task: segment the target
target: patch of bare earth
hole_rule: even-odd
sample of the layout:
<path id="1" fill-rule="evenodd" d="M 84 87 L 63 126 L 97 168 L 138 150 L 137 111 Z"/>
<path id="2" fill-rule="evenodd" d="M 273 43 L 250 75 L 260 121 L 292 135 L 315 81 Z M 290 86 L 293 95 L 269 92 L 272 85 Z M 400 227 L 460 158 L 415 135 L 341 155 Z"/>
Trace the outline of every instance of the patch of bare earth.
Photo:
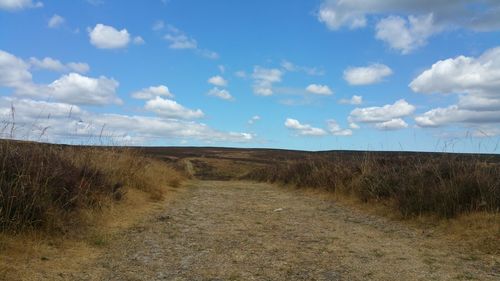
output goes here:
<path id="1" fill-rule="evenodd" d="M 80 272 L 62 277 L 56 274 L 50 279 L 85 280 L 500 280 L 500 257 L 466 252 L 429 233 L 414 229 L 404 224 L 375 216 L 363 214 L 319 196 L 305 196 L 300 192 L 265 184 L 241 182 L 198 181 L 189 183 L 184 192 L 166 206 L 164 210 L 126 231 L 107 246 L 108 251 Z"/>

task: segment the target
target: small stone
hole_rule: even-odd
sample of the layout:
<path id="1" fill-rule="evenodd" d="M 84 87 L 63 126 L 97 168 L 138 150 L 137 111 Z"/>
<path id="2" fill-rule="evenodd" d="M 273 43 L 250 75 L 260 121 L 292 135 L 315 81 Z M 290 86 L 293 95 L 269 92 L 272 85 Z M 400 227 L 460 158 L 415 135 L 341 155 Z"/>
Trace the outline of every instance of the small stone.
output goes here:
<path id="1" fill-rule="evenodd" d="M 161 221 L 165 221 L 170 219 L 171 217 L 168 215 L 162 215 L 158 217 L 158 220 Z"/>

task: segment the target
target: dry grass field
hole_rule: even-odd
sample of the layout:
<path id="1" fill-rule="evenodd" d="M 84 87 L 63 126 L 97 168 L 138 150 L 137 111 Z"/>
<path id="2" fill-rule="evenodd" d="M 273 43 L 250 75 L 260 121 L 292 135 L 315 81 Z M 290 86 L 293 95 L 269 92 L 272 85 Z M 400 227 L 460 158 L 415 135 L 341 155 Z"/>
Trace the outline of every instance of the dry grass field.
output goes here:
<path id="1" fill-rule="evenodd" d="M 82 147 L 3 141 L 0 145 L 1 162 L 0 195 L 0 279 L 11 280 L 333 280 L 496 280 L 500 277 L 500 157 L 496 155 L 337 151 L 315 152 L 262 149 L 159 147 Z"/>

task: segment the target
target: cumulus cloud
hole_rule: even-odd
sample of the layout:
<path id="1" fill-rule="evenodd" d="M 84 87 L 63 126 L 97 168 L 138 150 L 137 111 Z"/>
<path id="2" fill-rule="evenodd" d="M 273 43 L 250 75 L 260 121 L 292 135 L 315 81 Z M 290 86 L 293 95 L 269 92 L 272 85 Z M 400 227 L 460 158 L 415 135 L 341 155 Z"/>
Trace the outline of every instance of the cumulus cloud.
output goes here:
<path id="1" fill-rule="evenodd" d="M 254 94 L 262 96 L 269 96 L 273 94 L 273 90 L 272 88 L 274 83 L 281 82 L 282 77 L 283 73 L 280 69 L 272 69 L 264 68 L 259 66 L 255 66 L 252 75 L 253 81 L 254 79 L 253 88 Z"/>
<path id="2" fill-rule="evenodd" d="M 362 96 L 354 95 L 349 99 L 341 99 L 340 98 L 339 103 L 342 104 L 359 105 L 362 104 L 363 100 Z"/>
<path id="3" fill-rule="evenodd" d="M 461 108 L 457 105 L 453 105 L 443 108 L 436 108 L 428 111 L 416 117 L 415 120 L 418 126 L 423 127 L 438 127 L 447 125 L 460 123 L 475 124 L 500 123 L 500 111 L 497 110 L 493 111 L 479 111 L 469 110 Z"/>
<path id="4" fill-rule="evenodd" d="M 315 84 L 311 84 L 306 87 L 306 91 L 309 93 L 319 95 L 332 95 L 333 93 L 333 92 L 329 87 L 325 85 Z"/>
<path id="5" fill-rule="evenodd" d="M 220 89 L 217 87 L 213 87 L 208 93 L 209 96 L 213 96 L 224 100 L 232 100 L 234 99 L 228 90 L 224 89 Z"/>
<path id="6" fill-rule="evenodd" d="M 416 108 L 412 105 L 407 102 L 403 99 L 401 99 L 392 104 L 385 105 L 381 107 L 375 107 L 357 108 L 352 111 L 349 116 L 349 122 L 352 123 L 360 122 L 361 123 L 375 123 L 376 128 L 381 129 L 388 129 L 389 127 L 392 129 L 396 129 L 398 124 L 401 128 L 406 127 L 399 121 L 404 121 L 400 118 L 406 117 L 410 115 L 414 112 Z"/>
<path id="7" fill-rule="evenodd" d="M 299 135 L 306 136 L 323 136 L 327 134 L 327 133 L 324 129 L 312 127 L 311 125 L 307 124 L 301 124 L 298 120 L 289 118 L 287 118 L 284 124 L 286 128 L 287 128 L 293 131 Z"/>
<path id="8" fill-rule="evenodd" d="M 436 1 L 428 0 L 419 1 L 409 0 L 380 0 L 376 1 L 368 0 L 323 0 L 323 1 L 317 13 L 318 20 L 326 25 L 329 29 L 336 30 L 343 27 L 354 28 L 361 28 L 367 26 L 367 16 L 376 16 L 390 14 L 417 15 L 423 15 L 434 14 L 435 21 L 440 25 L 459 26 L 475 30 L 498 30 L 500 27 L 500 20 L 497 15 L 500 8 L 500 3 L 496 1 L 474 0 L 460 0 L 454 1 L 440 0 Z M 472 7 L 482 7 L 480 8 L 470 8 Z"/>
<path id="9" fill-rule="evenodd" d="M 91 44 L 98 48 L 105 49 L 109 49 L 124 48 L 129 44 L 130 40 L 130 36 L 129 32 L 125 29 L 119 30 L 111 26 L 101 24 L 97 24 L 93 29 L 89 29 L 89 35 Z"/>
<path id="10" fill-rule="evenodd" d="M 73 71 L 84 74 L 85 73 L 86 73 L 90 70 L 90 66 L 86 63 L 78 62 L 71 62 L 66 64 L 67 68 Z"/>
<path id="11" fill-rule="evenodd" d="M 376 128 L 383 130 L 396 130 L 406 128 L 408 127 L 408 125 L 403 119 L 399 118 L 395 118 L 388 121 L 383 122 L 375 124 Z"/>
<path id="12" fill-rule="evenodd" d="M 360 126 L 357 124 L 353 122 L 350 122 L 349 124 L 349 128 L 354 129 L 360 129 Z"/>
<path id="13" fill-rule="evenodd" d="M 353 134 L 352 130 L 348 129 L 342 129 L 341 127 L 336 120 L 330 119 L 331 120 L 327 120 L 327 124 L 328 130 L 329 132 L 336 136 L 350 136 Z"/>
<path id="14" fill-rule="evenodd" d="M 167 118 L 104 113 L 95 113 L 86 111 L 79 107 L 72 104 L 37 101 L 26 99 L 17 99 L 0 97 L 0 118 L 8 121 L 12 104 L 16 109 L 16 129 L 14 137 L 18 139 L 39 140 L 42 135 L 44 141 L 71 143 L 91 142 L 93 138 L 99 137 L 104 127 L 104 135 L 111 138 L 112 144 L 116 144 L 117 141 L 141 145 L 160 140 L 183 139 L 190 139 L 208 142 L 230 142 L 239 143 L 251 141 L 254 136 L 248 133 L 232 132 L 223 132 L 212 128 L 204 124 L 191 121 Z M 40 118 L 42 116 L 49 118 Z"/>
<path id="15" fill-rule="evenodd" d="M 64 24 L 65 20 L 64 18 L 56 14 L 55 14 L 49 19 L 48 23 L 48 27 L 51 28 L 56 28 Z"/>
<path id="16" fill-rule="evenodd" d="M 381 107 L 376 107 L 356 108 L 351 112 L 350 117 L 356 122 L 364 122 L 368 123 L 373 122 L 384 122 L 396 118 L 405 117 L 412 114 L 415 110 L 415 106 L 410 104 L 403 99 L 401 99 L 392 104 L 385 105 Z"/>
<path id="17" fill-rule="evenodd" d="M 87 63 L 77 62 L 72 62 L 65 64 L 58 60 L 50 57 L 46 57 L 42 59 L 34 58 L 36 57 L 30 57 L 29 63 L 35 68 L 42 69 L 59 72 L 65 72 L 72 71 L 80 73 L 86 73 L 91 69 Z"/>
<path id="18" fill-rule="evenodd" d="M 213 85 L 223 87 L 227 86 L 228 82 L 222 76 L 218 75 L 216 76 L 211 77 L 206 81 L 209 83 Z"/>
<path id="19" fill-rule="evenodd" d="M 0 50 L 0 86 L 3 86 L 17 89 L 22 88 L 27 85 L 32 85 L 32 76 L 29 70 L 30 65 L 19 58 L 7 52 Z"/>
<path id="20" fill-rule="evenodd" d="M 41 2 L 34 2 L 31 0 L 0 0 L 0 9 L 6 10 L 9 11 L 13 11 L 22 10 L 28 8 L 38 8 L 43 7 L 43 3 Z"/>
<path id="21" fill-rule="evenodd" d="M 160 86 L 153 86 L 146 88 L 144 88 L 139 91 L 132 93 L 132 97 L 136 99 L 143 99 L 147 100 L 152 99 L 158 96 L 163 96 L 169 98 L 173 98 L 174 96 L 170 91 L 168 87 L 163 85 L 158 85 Z"/>
<path id="22" fill-rule="evenodd" d="M 362 67 L 350 67 L 345 70 L 343 76 L 346 81 L 351 85 L 366 85 L 373 84 L 381 82 L 384 78 L 389 76 L 393 73 L 391 69 L 386 65 L 377 63 Z"/>
<path id="23" fill-rule="evenodd" d="M 123 102 L 116 96 L 116 90 L 119 84 L 116 80 L 101 76 L 97 78 L 86 77 L 76 73 L 71 73 L 66 75 L 65 75 L 48 85 L 48 96 L 62 102 L 86 105 L 102 105 L 114 103 L 115 104 L 120 104 Z"/>
<path id="24" fill-rule="evenodd" d="M 388 43 L 391 47 L 404 53 L 408 53 L 426 44 L 428 38 L 432 35 L 446 30 L 450 30 L 458 27 L 475 31 L 500 31 L 500 18 L 498 14 L 500 10 L 500 2 L 485 0 L 460 0 L 454 1 L 440 0 L 436 1 L 428 0 L 417 1 L 411 0 L 323 0 L 317 13 L 317 20 L 332 30 L 336 30 L 346 27 L 350 29 L 362 28 L 367 26 L 370 18 L 378 21 L 376 25 L 376 37 Z"/>
<path id="25" fill-rule="evenodd" d="M 470 94 L 493 97 L 498 95 L 500 88 L 500 47 L 496 47 L 485 52 L 477 58 L 472 57 L 460 56 L 438 61 L 433 64 L 431 68 L 424 71 L 411 82 L 409 86 L 415 92 L 431 94 L 432 93 L 441 93 Z"/>
<path id="26" fill-rule="evenodd" d="M 145 105 L 145 109 L 154 112 L 162 117 L 182 119 L 196 119 L 204 117 L 204 113 L 199 109 L 193 110 L 186 108 L 180 104 L 173 100 L 167 99 L 163 99 L 162 97 L 156 96 L 155 98 L 147 101 Z"/>
<path id="27" fill-rule="evenodd" d="M 376 26 L 376 38 L 383 41 L 388 44 L 391 48 L 399 51 L 403 54 L 407 54 L 424 45 L 427 43 L 427 39 L 432 35 L 440 31 L 440 27 L 435 25 L 433 18 L 433 14 L 427 14 L 429 15 L 415 16 L 409 16 L 407 20 L 399 16 L 389 16 L 379 21 Z"/>
<path id="28" fill-rule="evenodd" d="M 433 126 L 441 126 L 453 123 L 484 123 L 499 122 L 500 110 L 500 46 L 486 51 L 480 56 L 476 58 L 472 57 L 460 56 L 438 61 L 419 75 L 411 82 L 409 86 L 414 92 L 428 94 L 441 94 L 448 95 L 453 94 L 458 95 L 458 103 L 445 108 L 439 108 L 433 109 L 416 118 L 417 124 L 422 127 Z"/>
<path id="29" fill-rule="evenodd" d="M 32 75 L 29 69 L 31 65 L 9 53 L 0 50 L 0 86 L 3 86 L 14 89 L 16 95 L 35 98 L 52 99 L 62 102 L 66 102 L 74 104 L 91 105 L 102 105 L 111 103 L 120 104 L 121 100 L 116 96 L 116 90 L 119 84 L 116 80 L 101 76 L 97 78 L 86 77 L 77 73 L 70 73 L 61 77 L 48 85 L 42 84 L 35 84 L 32 80 Z M 52 70 L 67 70 L 77 68 L 82 68 L 79 70 L 84 70 L 89 67 L 77 63 L 65 65 L 54 59 L 42 60 L 32 59 L 31 63 L 39 64 L 38 67 L 52 68 Z"/>

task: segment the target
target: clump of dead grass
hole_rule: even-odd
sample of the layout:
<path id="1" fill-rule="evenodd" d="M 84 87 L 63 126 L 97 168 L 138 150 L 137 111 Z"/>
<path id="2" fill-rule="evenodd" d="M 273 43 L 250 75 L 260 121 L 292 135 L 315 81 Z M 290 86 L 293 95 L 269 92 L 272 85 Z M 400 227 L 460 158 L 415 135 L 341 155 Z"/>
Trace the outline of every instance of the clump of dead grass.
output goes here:
<path id="1" fill-rule="evenodd" d="M 100 210 L 115 201 L 120 201 L 131 187 L 149 193 L 152 199 L 159 200 L 163 197 L 166 185 L 179 186 L 183 176 L 163 162 L 142 156 L 139 152 L 128 149 L 119 148 L 87 147 L 79 147 L 10 141 L 6 140 L 0 142 L 0 231 L 17 233 L 27 229 L 65 232 L 68 228 L 73 228 L 81 223 L 81 211 L 88 209 Z"/>
<path id="2" fill-rule="evenodd" d="M 483 157 L 467 156 L 451 154 L 403 154 L 399 155 L 367 154 L 360 157 L 345 156 L 313 157 L 301 160 L 295 160 L 252 171 L 244 177 L 249 179 L 290 184 L 300 187 L 311 187 L 320 188 L 355 196 L 364 202 L 377 201 L 388 203 L 398 210 L 405 217 L 429 214 L 445 218 L 451 218 L 460 214 L 481 211 L 497 213 L 500 209 L 500 164 Z"/>

